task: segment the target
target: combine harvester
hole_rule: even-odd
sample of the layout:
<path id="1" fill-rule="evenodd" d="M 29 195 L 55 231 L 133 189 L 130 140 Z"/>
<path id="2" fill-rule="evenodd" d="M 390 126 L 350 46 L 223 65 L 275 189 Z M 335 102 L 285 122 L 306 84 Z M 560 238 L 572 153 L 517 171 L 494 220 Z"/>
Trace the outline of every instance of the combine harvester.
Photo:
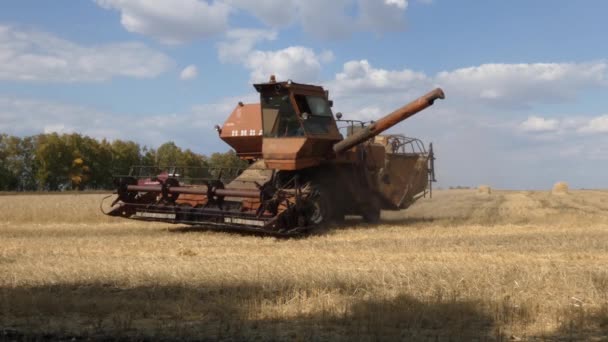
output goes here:
<path id="1" fill-rule="evenodd" d="M 398 135 L 378 135 L 391 127 L 433 104 L 435 100 L 444 98 L 443 90 L 436 89 L 374 122 L 367 123 L 355 120 L 342 120 L 341 112 L 333 115 L 327 91 L 319 86 L 286 82 L 276 82 L 273 75 L 268 83 L 254 84 L 255 89 L 260 93 L 260 103 L 252 104 L 239 103 L 222 127 L 216 126 L 220 138 L 233 148 L 241 159 L 249 161 L 250 167 L 235 173 L 223 170 L 192 172 L 177 168 L 155 169 L 159 173 L 151 174 L 150 168 L 134 167 L 128 176 L 117 176 L 114 181 L 117 196 L 108 215 L 139 220 L 198 225 L 261 232 L 279 235 L 288 235 L 305 232 L 328 222 L 342 221 L 346 215 L 361 215 L 366 222 L 377 222 L 380 217 L 380 210 L 404 210 L 419 198 L 427 194 L 434 179 L 434 158 L 431 143 L 428 152 L 420 140 Z M 345 123 L 346 139 L 340 132 L 337 122 Z"/>

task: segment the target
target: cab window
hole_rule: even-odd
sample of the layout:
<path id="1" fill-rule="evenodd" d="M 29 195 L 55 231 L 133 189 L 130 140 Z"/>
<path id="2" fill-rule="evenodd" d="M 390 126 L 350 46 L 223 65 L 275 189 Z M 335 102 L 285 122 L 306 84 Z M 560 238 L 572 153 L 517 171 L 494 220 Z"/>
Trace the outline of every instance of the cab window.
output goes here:
<path id="1" fill-rule="evenodd" d="M 304 130 L 291 103 L 289 96 L 286 94 L 274 94 L 267 96 L 262 96 L 262 109 L 263 133 L 265 137 L 291 137 L 304 136 Z"/>

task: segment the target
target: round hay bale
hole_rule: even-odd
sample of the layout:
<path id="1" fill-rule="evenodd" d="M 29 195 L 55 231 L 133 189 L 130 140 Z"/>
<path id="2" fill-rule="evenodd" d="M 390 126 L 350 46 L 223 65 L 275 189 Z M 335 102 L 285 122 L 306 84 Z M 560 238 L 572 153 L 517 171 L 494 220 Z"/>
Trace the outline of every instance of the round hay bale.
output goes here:
<path id="1" fill-rule="evenodd" d="M 491 193 L 491 187 L 487 185 L 480 185 L 478 188 L 478 189 L 477 193 L 483 195 L 490 195 Z"/>
<path id="2" fill-rule="evenodd" d="M 569 187 L 567 183 L 565 182 L 556 182 L 552 189 L 552 194 L 557 195 L 563 195 L 568 194 L 569 190 Z"/>

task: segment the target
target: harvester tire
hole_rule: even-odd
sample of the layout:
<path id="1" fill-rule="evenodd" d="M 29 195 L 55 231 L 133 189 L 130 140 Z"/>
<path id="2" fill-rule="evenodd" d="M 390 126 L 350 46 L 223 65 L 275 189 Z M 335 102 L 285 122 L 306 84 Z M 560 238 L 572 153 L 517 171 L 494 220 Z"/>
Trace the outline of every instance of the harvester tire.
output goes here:
<path id="1" fill-rule="evenodd" d="M 362 212 L 362 217 L 365 222 L 374 224 L 379 222 L 380 220 L 381 212 L 381 208 L 380 204 L 376 198 L 372 198 L 372 199 L 369 204 L 365 206 Z"/>
<path id="2" fill-rule="evenodd" d="M 334 197 L 332 201 L 332 221 L 339 224 L 343 223 L 345 220 L 345 214 L 344 203 L 340 202 L 340 200 L 339 199 Z"/>
<path id="3" fill-rule="evenodd" d="M 309 200 L 310 209 L 307 216 L 308 225 L 315 226 L 319 226 L 327 223 L 331 221 L 333 217 L 332 212 L 332 207 L 327 193 L 323 187 L 317 185 L 313 187 L 312 194 Z"/>

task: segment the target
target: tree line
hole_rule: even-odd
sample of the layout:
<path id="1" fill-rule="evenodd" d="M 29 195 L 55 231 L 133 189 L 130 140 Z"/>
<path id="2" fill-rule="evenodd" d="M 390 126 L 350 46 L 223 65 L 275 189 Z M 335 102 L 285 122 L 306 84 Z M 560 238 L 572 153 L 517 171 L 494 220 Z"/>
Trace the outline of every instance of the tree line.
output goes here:
<path id="1" fill-rule="evenodd" d="M 33 191 L 40 190 L 53 191 L 69 189 L 85 190 L 112 189 L 113 175 L 128 175 L 132 166 L 139 165 L 154 166 L 154 170 L 161 170 L 167 166 L 180 166 L 184 176 L 197 177 L 209 176 L 207 168 L 243 168 L 248 164 L 239 159 L 233 151 L 225 153 L 215 153 L 208 157 L 179 147 L 173 142 L 167 142 L 155 149 L 140 145 L 132 141 L 117 140 L 109 141 L 105 139 L 99 140 L 76 133 L 70 134 L 49 133 L 25 137 L 12 136 L 0 133 L 0 191 Z"/>

